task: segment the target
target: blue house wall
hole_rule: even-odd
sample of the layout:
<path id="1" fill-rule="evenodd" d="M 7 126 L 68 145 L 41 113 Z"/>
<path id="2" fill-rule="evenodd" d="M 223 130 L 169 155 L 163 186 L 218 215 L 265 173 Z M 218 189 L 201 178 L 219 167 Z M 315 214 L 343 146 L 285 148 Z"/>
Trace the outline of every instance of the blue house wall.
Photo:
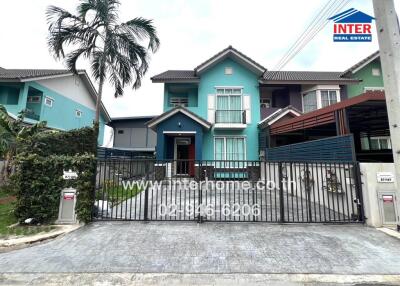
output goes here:
<path id="1" fill-rule="evenodd" d="M 164 133 L 166 131 L 180 133 L 178 132 L 193 131 L 196 133 L 194 134 L 181 135 L 185 137 L 195 136 L 195 160 L 202 160 L 202 150 L 203 134 L 203 130 L 202 126 L 185 115 L 181 113 L 177 113 L 157 125 L 157 136 L 156 157 L 158 160 L 167 159 L 173 159 L 174 137 L 168 135 Z"/>
<path id="2" fill-rule="evenodd" d="M 51 128 L 62 130 L 69 130 L 88 126 L 92 126 L 95 115 L 95 110 L 88 108 L 88 107 L 50 89 L 33 81 L 19 84 L 14 84 L 0 83 L 0 103 L 6 107 L 7 111 L 15 116 L 17 116 L 19 112 L 27 108 L 33 109 L 37 113 L 39 113 L 40 121 L 47 121 L 47 126 Z M 27 101 L 29 86 L 36 89 L 43 93 L 43 95 L 40 103 L 27 103 Z M 103 115 L 101 115 L 99 127 L 100 127 L 98 140 L 99 144 L 103 143 L 105 120 Z M 44 104 L 44 99 L 46 96 L 54 99 L 52 108 Z M 77 117 L 75 113 L 77 109 L 83 112 L 82 113 L 81 117 Z M 27 123 L 34 123 L 38 121 L 32 119 L 26 118 Z M 17 101 L 10 103 L 10 97 L 17 98 Z M 16 95 L 17 90 L 19 88 L 18 97 Z M 10 86 L 14 87 L 10 92 Z"/>
<path id="3" fill-rule="evenodd" d="M 210 94 L 216 94 L 216 86 L 224 86 L 228 87 L 233 86 L 243 87 L 243 95 L 250 95 L 251 101 L 251 124 L 250 122 L 244 130 L 218 130 L 212 129 L 211 131 L 204 134 L 203 145 L 203 159 L 208 160 L 214 159 L 214 137 L 226 135 L 229 136 L 242 136 L 246 138 L 246 160 L 258 160 L 258 131 L 257 124 L 260 118 L 259 100 L 260 100 L 259 94 L 258 81 L 259 76 L 247 69 L 233 60 L 229 58 L 222 61 L 202 74 L 199 86 L 199 105 L 197 114 L 207 120 L 207 112 L 208 108 L 207 103 L 207 96 Z M 225 75 L 225 67 L 233 67 L 233 75 Z"/>
<path id="4" fill-rule="evenodd" d="M 258 151 L 258 131 L 257 124 L 260 118 L 259 99 L 260 101 L 259 90 L 259 84 L 258 82 L 259 76 L 234 60 L 230 58 L 226 58 L 203 72 L 200 76 L 200 81 L 198 84 L 178 83 L 166 83 L 164 86 L 164 113 L 174 107 L 170 105 L 170 97 L 188 97 L 188 104 L 187 109 L 206 120 L 208 112 L 208 95 L 212 94 L 216 95 L 216 87 L 239 87 L 243 88 L 243 95 L 249 95 L 251 100 L 251 123 L 247 124 L 246 128 L 239 130 L 226 129 L 222 130 L 213 128 L 204 132 L 202 142 L 202 157 L 195 156 L 204 160 L 214 160 L 214 140 L 215 136 L 236 136 L 245 137 L 246 143 L 246 160 L 258 160 L 259 156 Z M 231 67 L 234 73 L 230 75 L 225 75 L 225 67 Z M 178 88 L 185 91 L 178 94 L 170 91 Z M 156 129 L 162 132 L 164 127 L 160 124 Z M 164 142 L 157 141 L 157 145 L 164 145 Z M 172 121 L 169 118 L 168 122 Z"/>

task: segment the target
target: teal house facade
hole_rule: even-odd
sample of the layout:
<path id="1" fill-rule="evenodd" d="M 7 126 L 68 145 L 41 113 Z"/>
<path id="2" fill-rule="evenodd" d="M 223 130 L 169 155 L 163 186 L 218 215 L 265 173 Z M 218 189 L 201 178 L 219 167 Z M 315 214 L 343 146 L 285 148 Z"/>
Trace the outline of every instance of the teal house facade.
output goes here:
<path id="1" fill-rule="evenodd" d="M 154 83 L 164 83 L 164 92 L 163 113 L 149 121 L 146 125 L 157 133 L 156 156 L 157 160 L 219 161 L 238 162 L 260 160 L 266 148 L 293 143 L 291 137 L 271 137 L 271 125 L 291 119 L 340 102 L 347 99 L 347 87 L 359 83 L 357 78 L 344 76 L 342 72 L 318 71 L 269 71 L 260 64 L 231 46 L 230 46 L 191 70 L 168 70 L 151 78 Z M 183 174 L 193 174 L 192 167 Z M 179 174 L 179 170 L 175 169 L 175 174 Z M 315 138 L 322 135 L 316 133 Z M 174 170 L 167 172 L 174 174 Z"/>
<path id="2" fill-rule="evenodd" d="M 178 71 L 168 71 L 153 77 L 152 81 L 158 83 L 164 83 L 164 113 L 147 123 L 157 134 L 156 158 L 160 160 L 224 160 L 229 161 L 258 160 L 258 122 L 260 118 L 258 80 L 265 71 L 264 67 L 230 46 L 195 68 L 194 70 Z"/>
<path id="3" fill-rule="evenodd" d="M 53 70 L 9 69 L 0 68 L 0 104 L 6 107 L 10 117 L 16 118 L 21 111 L 25 111 L 25 122 L 31 124 L 40 121 L 46 121 L 49 128 L 57 130 L 69 130 L 88 126 L 92 126 L 95 115 L 95 105 L 97 93 L 85 71 L 78 71 L 78 74 L 74 74 L 67 70 Z M 104 134 L 104 126 L 110 119 L 109 115 L 102 104 L 101 108 L 100 125 L 100 129 L 98 141 L 101 146 Z"/>

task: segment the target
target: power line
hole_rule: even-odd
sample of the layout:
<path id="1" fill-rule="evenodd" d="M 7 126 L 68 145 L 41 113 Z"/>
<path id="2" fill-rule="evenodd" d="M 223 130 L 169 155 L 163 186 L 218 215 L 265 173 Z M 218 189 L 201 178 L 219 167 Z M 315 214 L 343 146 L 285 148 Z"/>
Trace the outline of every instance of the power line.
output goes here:
<path id="1" fill-rule="evenodd" d="M 345 0 L 335 1 L 330 0 L 324 5 L 311 22 L 306 29 L 284 55 L 278 63 L 274 69 L 275 70 L 271 78 L 273 79 L 282 68 L 294 57 L 324 28 L 328 22 L 328 18 L 334 15 L 350 2 L 350 0 Z"/>

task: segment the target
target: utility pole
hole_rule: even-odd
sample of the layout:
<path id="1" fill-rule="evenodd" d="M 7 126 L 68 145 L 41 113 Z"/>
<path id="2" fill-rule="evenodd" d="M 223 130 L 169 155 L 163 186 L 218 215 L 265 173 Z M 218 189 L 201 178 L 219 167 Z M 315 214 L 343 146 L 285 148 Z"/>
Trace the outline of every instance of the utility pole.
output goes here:
<path id="1" fill-rule="evenodd" d="M 380 59 L 381 61 L 384 84 L 387 109 L 389 121 L 392 147 L 395 169 L 395 177 L 397 188 L 397 197 L 398 205 L 400 208 L 400 120 L 400 30 L 397 16 L 394 5 L 394 0 L 373 0 L 373 4 L 380 51 Z"/>

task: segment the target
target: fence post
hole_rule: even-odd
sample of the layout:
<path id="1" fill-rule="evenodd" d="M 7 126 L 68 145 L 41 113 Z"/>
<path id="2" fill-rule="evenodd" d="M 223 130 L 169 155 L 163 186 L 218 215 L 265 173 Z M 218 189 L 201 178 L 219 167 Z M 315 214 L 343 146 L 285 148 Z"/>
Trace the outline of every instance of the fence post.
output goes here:
<path id="1" fill-rule="evenodd" d="M 361 173 L 360 169 L 359 162 L 355 162 L 353 163 L 354 173 L 355 185 L 356 191 L 356 200 L 358 215 L 358 220 L 362 222 L 365 222 L 364 211 L 363 196 L 362 192 Z"/>
<path id="2" fill-rule="evenodd" d="M 144 220 L 147 221 L 148 219 L 148 187 L 149 173 L 149 169 L 148 167 L 149 161 L 146 160 L 145 163 L 145 180 L 146 180 L 145 184 L 145 188 L 144 193 L 145 191 L 144 206 Z"/>
<path id="3" fill-rule="evenodd" d="M 282 166 L 282 162 L 279 162 L 278 165 L 279 183 L 279 194 L 280 212 L 280 222 L 283 223 L 285 222 L 284 213 L 284 206 L 283 189 L 283 181 Z"/>
<path id="4" fill-rule="evenodd" d="M 197 185 L 199 189 L 198 190 L 198 204 L 196 209 L 196 204 L 194 209 L 195 213 L 196 211 L 198 212 L 197 219 L 197 223 L 201 223 L 203 222 L 202 213 L 201 215 L 202 207 L 202 184 L 201 184 L 203 173 L 202 162 L 200 159 L 198 162 L 198 183 Z M 206 180 L 206 178 L 207 174 L 204 174 L 204 180 Z"/>

